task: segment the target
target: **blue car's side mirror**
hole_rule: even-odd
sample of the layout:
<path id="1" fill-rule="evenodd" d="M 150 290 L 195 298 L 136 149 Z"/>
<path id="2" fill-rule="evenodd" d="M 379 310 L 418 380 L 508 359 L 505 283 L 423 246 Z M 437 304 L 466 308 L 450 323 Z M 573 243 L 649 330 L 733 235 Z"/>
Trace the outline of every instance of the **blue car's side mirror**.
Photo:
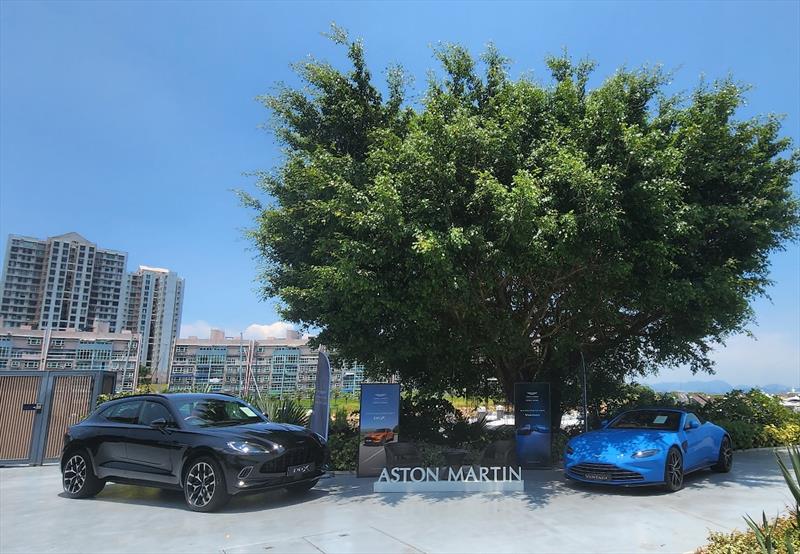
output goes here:
<path id="1" fill-rule="evenodd" d="M 700 426 L 698 422 L 693 420 L 694 421 L 690 421 L 686 427 L 688 429 L 696 429 Z"/>

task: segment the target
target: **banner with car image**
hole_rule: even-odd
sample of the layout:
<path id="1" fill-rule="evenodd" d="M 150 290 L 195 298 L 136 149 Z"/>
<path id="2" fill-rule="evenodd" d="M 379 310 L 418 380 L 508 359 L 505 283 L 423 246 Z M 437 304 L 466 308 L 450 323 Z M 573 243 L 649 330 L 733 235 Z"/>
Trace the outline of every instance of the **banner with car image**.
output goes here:
<path id="1" fill-rule="evenodd" d="M 525 469 L 542 468 L 551 466 L 551 422 L 550 385 L 546 383 L 516 383 L 514 393 L 517 461 Z"/>
<path id="2" fill-rule="evenodd" d="M 378 476 L 386 464 L 385 445 L 398 441 L 400 402 L 400 384 L 369 383 L 361 385 L 360 406 L 360 437 L 357 475 L 361 477 Z"/>

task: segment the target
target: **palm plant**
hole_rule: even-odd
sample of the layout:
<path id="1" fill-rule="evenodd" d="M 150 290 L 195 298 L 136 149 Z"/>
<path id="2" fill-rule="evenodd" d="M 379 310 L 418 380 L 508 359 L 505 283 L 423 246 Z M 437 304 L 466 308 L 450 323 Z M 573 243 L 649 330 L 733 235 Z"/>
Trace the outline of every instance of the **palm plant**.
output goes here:
<path id="1" fill-rule="evenodd" d="M 792 468 L 791 472 L 776 449 L 775 454 L 785 481 L 795 500 L 794 518 L 795 533 L 800 532 L 800 449 L 797 445 L 786 447 Z M 754 533 L 762 554 L 774 554 L 778 546 L 775 536 L 775 525 L 770 525 L 764 512 L 762 512 L 762 525 L 757 524 L 750 516 L 743 517 Z M 791 534 L 787 533 L 784 537 L 784 545 L 788 554 L 794 554 Z"/>

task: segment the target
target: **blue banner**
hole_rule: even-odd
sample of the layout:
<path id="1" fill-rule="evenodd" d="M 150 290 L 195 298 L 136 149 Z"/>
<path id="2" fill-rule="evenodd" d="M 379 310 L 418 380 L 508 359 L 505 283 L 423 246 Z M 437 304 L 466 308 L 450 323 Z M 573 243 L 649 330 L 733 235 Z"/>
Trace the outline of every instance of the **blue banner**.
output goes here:
<path id="1" fill-rule="evenodd" d="M 358 477 L 377 476 L 386 465 L 385 445 L 398 441 L 400 402 L 400 384 L 361 384 L 360 407 L 360 421 L 358 469 L 357 473 Z"/>
<path id="2" fill-rule="evenodd" d="M 551 421 L 550 388 L 549 383 L 516 383 L 514 392 L 516 439 L 516 449 L 518 462 L 524 469 L 551 467 Z"/>

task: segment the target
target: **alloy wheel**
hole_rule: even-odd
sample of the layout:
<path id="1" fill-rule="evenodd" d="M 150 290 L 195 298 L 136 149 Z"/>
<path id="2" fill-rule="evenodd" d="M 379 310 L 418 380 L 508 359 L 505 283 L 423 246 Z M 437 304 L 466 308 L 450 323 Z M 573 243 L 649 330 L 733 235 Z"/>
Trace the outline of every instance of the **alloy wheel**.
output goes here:
<path id="1" fill-rule="evenodd" d="M 216 486 L 216 477 L 213 469 L 210 464 L 203 462 L 199 462 L 192 467 L 187 475 L 186 483 L 188 501 L 194 506 L 201 508 L 207 505 L 213 498 Z"/>
<path id="2" fill-rule="evenodd" d="M 83 487 L 86 480 L 87 468 L 86 462 L 83 456 L 75 455 L 69 459 L 64 469 L 63 478 L 63 486 L 66 492 L 73 494 L 78 493 Z"/>
<path id="3" fill-rule="evenodd" d="M 722 459 L 725 469 L 731 468 L 733 456 L 733 452 L 730 441 L 727 437 L 723 440 L 722 447 Z"/>
<path id="4" fill-rule="evenodd" d="M 672 450 L 669 455 L 668 461 L 667 474 L 670 484 L 673 490 L 677 490 L 681 487 L 683 479 L 683 473 L 681 456 L 676 450 Z"/>

